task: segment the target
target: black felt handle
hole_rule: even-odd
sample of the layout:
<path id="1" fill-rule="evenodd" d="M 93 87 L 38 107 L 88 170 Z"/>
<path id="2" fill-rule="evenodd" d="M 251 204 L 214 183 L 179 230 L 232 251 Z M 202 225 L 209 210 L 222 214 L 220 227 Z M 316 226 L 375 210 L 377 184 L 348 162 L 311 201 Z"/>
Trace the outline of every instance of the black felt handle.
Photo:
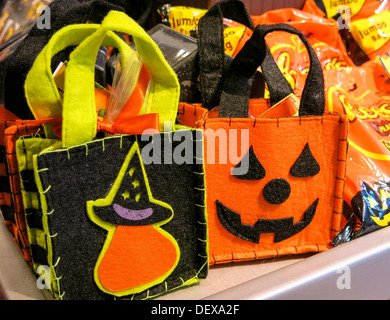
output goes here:
<path id="1" fill-rule="evenodd" d="M 298 35 L 307 49 L 310 60 L 310 68 L 302 94 L 299 111 L 299 116 L 314 115 L 323 115 L 325 108 L 325 102 L 324 81 L 322 67 L 313 49 L 302 32 L 291 26 L 284 24 L 277 24 L 273 25 L 258 25 L 255 29 L 252 36 L 247 42 L 232 62 L 230 67 L 226 75 L 221 95 L 219 117 L 237 117 L 244 118 L 248 117 L 249 103 L 249 92 L 251 84 L 251 79 L 260 65 L 262 66 L 262 71 L 270 92 L 271 97 L 279 99 L 285 97 L 292 92 L 292 88 L 286 90 L 286 86 L 287 80 L 281 81 L 280 78 L 281 73 L 272 57 L 271 53 L 265 41 L 265 37 L 268 33 L 276 31 L 283 31 Z"/>
<path id="2" fill-rule="evenodd" d="M 198 57 L 199 73 L 202 96 L 202 103 L 205 108 L 211 109 L 219 104 L 226 62 L 224 48 L 223 18 L 228 18 L 244 25 L 252 30 L 254 29 L 254 25 L 244 3 L 239 0 L 221 0 L 212 6 L 199 21 L 198 26 Z"/>

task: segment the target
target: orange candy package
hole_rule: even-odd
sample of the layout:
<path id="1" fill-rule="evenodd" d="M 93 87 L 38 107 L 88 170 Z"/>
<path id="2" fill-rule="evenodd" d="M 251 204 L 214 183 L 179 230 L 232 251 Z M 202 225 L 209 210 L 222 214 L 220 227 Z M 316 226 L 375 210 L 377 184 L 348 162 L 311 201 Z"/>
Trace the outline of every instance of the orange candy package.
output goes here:
<path id="1" fill-rule="evenodd" d="M 366 0 L 345 1 L 335 0 L 326 0 L 320 1 L 306 0 L 303 11 L 326 17 L 333 18 L 339 26 L 342 37 L 345 44 L 349 49 L 351 57 L 356 63 L 360 65 L 368 60 L 372 60 L 379 56 L 387 56 L 390 51 L 390 4 L 388 1 Z"/>

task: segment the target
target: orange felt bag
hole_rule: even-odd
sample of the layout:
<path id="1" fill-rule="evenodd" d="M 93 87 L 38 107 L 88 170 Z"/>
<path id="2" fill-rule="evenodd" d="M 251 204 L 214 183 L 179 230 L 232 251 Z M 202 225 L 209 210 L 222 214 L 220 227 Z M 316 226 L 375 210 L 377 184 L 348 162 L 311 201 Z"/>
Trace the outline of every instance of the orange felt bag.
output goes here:
<path id="1" fill-rule="evenodd" d="M 308 41 L 314 49 L 322 66 L 323 70 L 343 69 L 354 65 L 347 52 L 338 31 L 337 26 L 332 19 L 323 18 L 297 9 L 289 8 L 269 11 L 259 16 L 251 16 L 254 25 L 266 25 L 280 23 L 285 23 L 294 27 L 304 33 Z M 275 32 L 266 36 L 266 42 L 271 52 L 281 71 L 293 89 L 296 96 L 300 97 L 305 83 L 310 61 L 304 46 L 297 35 L 293 34 L 287 34 L 283 32 Z M 179 108 L 180 110 L 178 118 L 180 123 L 192 126 L 196 120 L 202 119 L 206 113 L 208 108 L 204 105 L 194 104 L 186 104 L 182 103 Z M 252 30 L 247 27 L 233 56 L 235 57 L 252 34 Z M 262 94 L 266 100 L 263 101 L 266 109 L 278 102 L 273 99 L 272 102 L 266 102 L 269 97 L 269 90 L 266 89 Z M 266 79 L 269 74 L 276 72 L 272 67 L 271 69 L 266 69 L 263 75 Z M 250 99 L 250 108 L 260 100 Z M 250 95 L 253 97 L 259 97 L 258 88 L 256 94 Z M 220 96 L 220 91 L 215 91 L 215 97 Z M 252 114 L 260 114 L 253 110 Z M 199 24 L 204 23 L 201 18 Z M 277 97 L 280 99 L 284 97 Z"/>
<path id="2" fill-rule="evenodd" d="M 32 267 L 32 263 L 30 251 L 30 245 L 27 232 L 24 207 L 21 193 L 19 172 L 16 158 L 15 147 L 15 142 L 17 138 L 23 135 L 36 135 L 39 131 L 43 132 L 42 121 L 30 120 L 21 120 L 0 106 L 1 110 L 0 131 L 1 146 L 3 154 L 0 160 L 0 172 L 1 177 L 0 182 L 1 189 L 0 196 L 0 206 L 5 225 L 6 225 L 20 253 L 29 266 Z"/>
<path id="3" fill-rule="evenodd" d="M 209 232 L 209 248 L 210 264 L 223 263 L 292 254 L 323 251 L 332 247 L 331 242 L 340 230 L 347 146 L 347 116 L 334 113 L 324 113 L 325 103 L 322 69 L 313 49 L 300 31 L 288 25 L 279 24 L 266 26 L 257 26 L 252 35 L 230 66 L 224 84 L 219 107 L 219 117 L 208 117 L 198 122 L 197 126 L 205 131 L 205 162 Z M 255 117 L 249 116 L 249 81 L 263 61 L 267 47 L 265 43 L 265 35 L 274 31 L 285 31 L 299 36 L 307 48 L 310 59 L 310 68 L 301 101 L 298 115 L 273 116 L 262 115 Z M 266 79 L 271 90 L 271 97 L 279 91 L 281 87 L 272 76 Z"/>
<path id="4" fill-rule="evenodd" d="M 56 119 L 34 120 L 22 120 L 5 108 L 0 105 L 0 147 L 1 151 L 0 164 L 0 207 L 4 222 L 8 229 L 20 253 L 31 268 L 32 266 L 29 237 L 27 233 L 25 213 L 21 192 L 20 179 L 15 150 L 15 142 L 18 137 L 25 135 L 29 135 L 34 136 L 43 133 L 43 124 L 56 122 Z"/>

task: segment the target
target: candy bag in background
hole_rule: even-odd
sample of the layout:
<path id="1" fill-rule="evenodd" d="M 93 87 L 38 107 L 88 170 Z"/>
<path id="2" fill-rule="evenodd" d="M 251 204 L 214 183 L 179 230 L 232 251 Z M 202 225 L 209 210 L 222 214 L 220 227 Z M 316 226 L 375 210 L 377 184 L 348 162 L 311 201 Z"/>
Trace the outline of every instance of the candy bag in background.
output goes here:
<path id="1" fill-rule="evenodd" d="M 368 17 L 357 20 L 351 21 L 350 26 L 350 30 L 353 37 L 363 51 L 371 60 L 378 56 L 387 55 L 390 51 L 390 11 L 386 9 L 376 13 Z"/>
<path id="2" fill-rule="evenodd" d="M 207 12 L 207 9 L 200 9 L 192 7 L 184 6 L 171 6 L 171 4 L 165 4 L 158 8 L 158 12 L 160 13 L 163 23 L 169 26 L 173 29 L 181 33 L 191 36 L 191 31 L 197 28 L 198 22 L 201 17 Z"/>
<path id="3" fill-rule="evenodd" d="M 349 10 L 349 16 L 352 21 L 356 20 L 370 16 L 374 14 L 379 10 L 380 11 L 387 7 L 388 7 L 388 1 L 368 0 L 356 0 L 352 1 L 336 0 L 306 0 L 302 9 L 303 11 L 311 13 L 317 15 L 321 17 L 326 17 L 330 18 L 337 19 L 339 15 L 341 10 L 345 9 Z"/>
<path id="4" fill-rule="evenodd" d="M 172 6 L 169 4 L 165 4 L 158 8 L 158 10 L 162 19 L 162 23 L 170 27 L 174 30 L 189 36 L 196 38 L 197 36 L 197 30 L 199 19 L 203 17 L 208 10 L 185 6 Z M 224 18 L 224 33 L 225 53 L 231 56 L 238 52 L 238 48 L 242 48 L 243 44 L 240 44 L 241 39 L 248 28 L 241 24 L 230 19 Z M 250 38 L 246 37 L 244 42 Z"/>
<path id="5" fill-rule="evenodd" d="M 3 8 L 0 8 L 0 45 L 2 46 L 7 43 L 11 42 L 20 37 L 28 33 L 33 26 L 35 22 L 38 18 L 43 8 L 52 2 L 52 0 L 44 0 L 36 1 L 26 0 L 22 1 L 18 0 L 16 1 L 9 1 L 5 4 Z"/>
<path id="6" fill-rule="evenodd" d="M 216 3 L 199 19 L 198 26 L 190 32 L 194 37 L 186 35 L 164 24 L 157 25 L 148 32 L 161 49 L 163 54 L 178 76 L 181 87 L 181 94 L 180 101 L 187 103 L 202 103 L 202 107 L 210 110 L 218 105 L 221 86 L 225 71 L 233 59 L 231 55 L 237 42 L 242 40 L 235 36 L 241 31 L 254 28 L 252 20 L 243 2 L 239 0 L 221 0 Z M 264 80 L 256 74 L 254 89 L 251 93 L 251 97 L 263 95 L 264 91 Z M 168 6 L 160 8 L 163 23 L 170 25 Z M 180 115 L 177 120 L 182 124 L 183 113 L 179 110 Z M 194 107 L 186 108 L 185 114 L 189 114 Z M 227 23 L 231 27 L 228 32 Z M 181 7 L 188 10 L 192 8 Z"/>
<path id="7" fill-rule="evenodd" d="M 390 209 L 388 208 L 390 179 L 390 97 L 385 94 L 390 90 L 384 81 L 380 82 L 376 70 L 379 66 L 370 62 L 359 67 L 347 68 L 343 70 L 324 70 L 326 93 L 326 105 L 329 110 L 347 114 L 349 121 L 349 127 L 348 140 L 349 146 L 344 197 L 346 211 L 352 211 L 354 216 L 350 217 L 356 223 L 349 231 L 348 239 L 353 239 L 388 225 L 390 220 Z"/>
<path id="8" fill-rule="evenodd" d="M 340 69 L 354 65 L 346 51 L 336 25 L 333 20 L 317 16 L 297 9 L 289 8 L 273 10 L 265 13 L 259 16 L 252 16 L 255 25 L 266 24 L 285 23 L 294 27 L 304 33 L 317 55 L 324 70 Z M 303 44 L 296 35 L 275 32 L 275 33 L 267 35 L 266 41 L 276 62 L 298 97 L 301 95 L 310 63 L 308 55 L 304 48 Z"/>
<path id="9" fill-rule="evenodd" d="M 370 60 L 374 59 L 379 55 L 386 55 L 390 50 L 390 26 L 388 22 L 390 17 L 390 5 L 388 1 L 366 0 L 360 0 L 348 2 L 332 0 L 322 1 L 306 0 L 303 10 L 320 16 L 324 16 L 335 19 L 339 27 L 339 31 L 348 52 L 356 65 L 360 65 Z"/>

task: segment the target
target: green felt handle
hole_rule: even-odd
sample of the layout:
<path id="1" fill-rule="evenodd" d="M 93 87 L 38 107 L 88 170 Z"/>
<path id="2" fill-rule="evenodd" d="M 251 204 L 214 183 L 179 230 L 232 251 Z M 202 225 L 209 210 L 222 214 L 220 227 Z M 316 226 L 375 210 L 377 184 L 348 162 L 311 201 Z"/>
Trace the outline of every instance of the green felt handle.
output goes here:
<path id="1" fill-rule="evenodd" d="M 122 12 L 112 11 L 104 18 L 101 25 L 68 26 L 56 33 L 37 59 L 27 78 L 25 87 L 27 100 L 35 118 L 56 117 L 62 114 L 63 120 L 62 133 L 63 147 L 70 147 L 90 141 L 96 136 L 97 119 L 95 103 L 94 82 L 94 71 L 96 58 L 99 48 L 103 45 L 117 47 L 121 53 L 129 54 L 130 47 L 112 31 L 126 33 L 132 36 L 135 42 L 137 50 L 150 75 L 150 81 L 148 97 L 145 113 L 159 113 L 160 127 L 164 129 L 164 122 L 168 121 L 173 124 L 176 118 L 180 92 L 180 86 L 176 75 L 165 59 L 157 45 L 144 30 L 132 19 Z M 65 72 L 65 82 L 63 102 L 61 106 L 58 92 L 51 74 L 50 63 L 54 54 L 60 51 L 68 45 L 72 45 L 80 43 L 76 49 L 71 53 Z"/>
<path id="2" fill-rule="evenodd" d="M 53 56 L 64 49 L 69 46 L 76 46 L 97 30 L 100 25 L 92 24 L 70 25 L 55 33 L 47 44 L 37 57 L 26 78 L 24 87 L 26 99 L 31 111 L 36 119 L 41 119 L 62 116 L 62 101 L 56 85 L 52 76 L 51 63 Z"/>
<path id="3" fill-rule="evenodd" d="M 76 46 L 86 39 L 99 29 L 100 25 L 96 24 L 76 24 L 67 26 L 56 32 L 44 48 L 37 57 L 26 78 L 25 85 L 24 84 L 26 100 L 36 120 L 37 119 L 43 119 L 61 117 L 63 109 L 63 103 L 59 92 L 52 75 L 51 62 L 53 57 L 59 52 L 70 46 Z M 103 45 L 117 47 L 123 53 L 130 54 L 134 54 L 133 50 L 115 34 L 110 34 L 104 40 Z M 55 137 L 51 130 L 50 125 L 45 125 L 46 134 L 50 137 Z M 79 81 L 76 77 L 75 81 Z"/>
<path id="4" fill-rule="evenodd" d="M 65 73 L 65 83 L 62 136 L 64 148 L 91 141 L 96 134 L 96 114 L 94 90 L 94 66 L 98 50 L 106 36 L 114 31 L 128 34 L 132 36 L 139 54 L 150 75 L 150 80 L 148 98 L 145 113 L 159 113 L 160 127 L 163 131 L 165 121 L 169 121 L 172 127 L 176 119 L 180 90 L 180 86 L 176 75 L 168 63 L 157 45 L 141 26 L 123 12 L 111 11 L 103 20 L 100 28 L 93 34 L 79 45 L 71 54 Z"/>

